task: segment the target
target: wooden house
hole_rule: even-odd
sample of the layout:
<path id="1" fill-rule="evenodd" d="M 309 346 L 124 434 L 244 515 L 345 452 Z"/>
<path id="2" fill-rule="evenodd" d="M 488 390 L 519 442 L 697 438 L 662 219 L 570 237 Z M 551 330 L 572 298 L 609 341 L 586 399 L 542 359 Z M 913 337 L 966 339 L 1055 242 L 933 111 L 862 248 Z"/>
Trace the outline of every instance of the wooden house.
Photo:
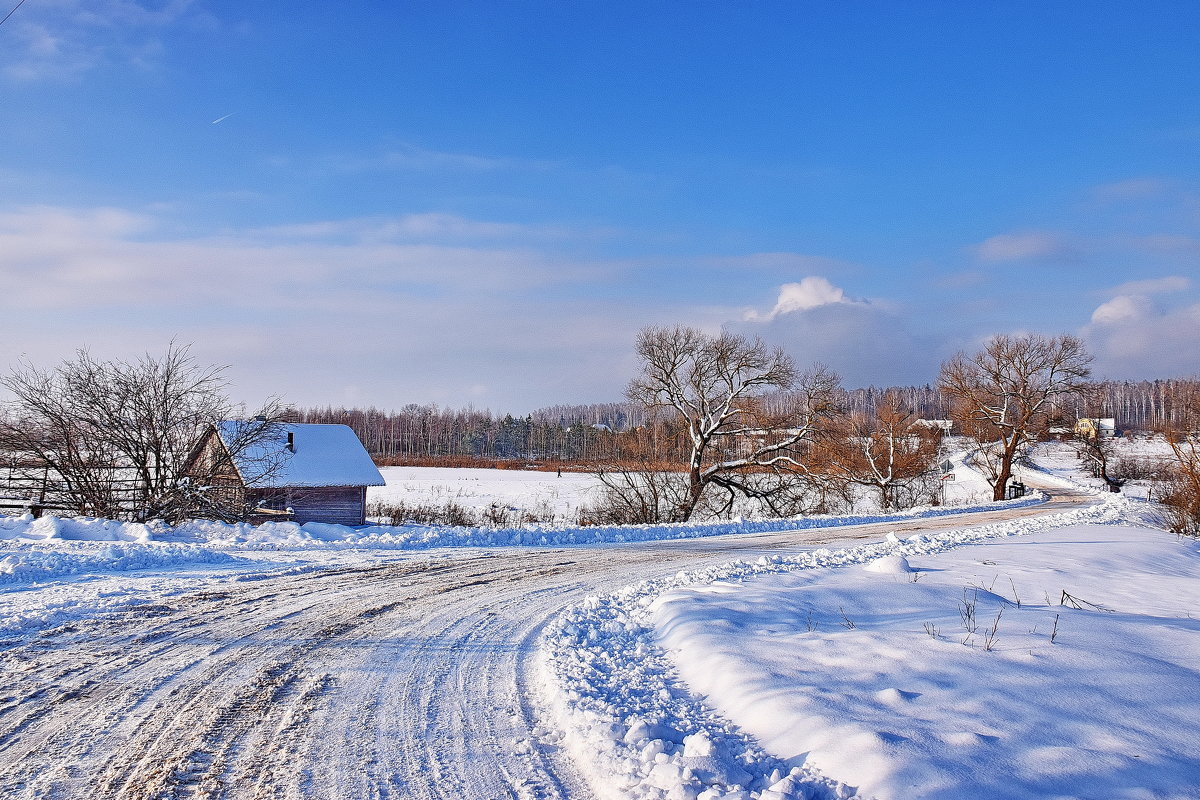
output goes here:
<path id="1" fill-rule="evenodd" d="M 316 522 L 356 525 L 365 524 L 366 486 L 384 486 L 384 479 L 353 430 L 344 425 L 328 424 L 230 422 L 211 426 L 194 448 L 185 472 L 193 481 L 204 482 L 213 499 L 226 508 L 250 508 L 255 521 L 273 518 L 291 519 L 299 523 Z M 254 424 L 267 426 L 256 433 Z"/>

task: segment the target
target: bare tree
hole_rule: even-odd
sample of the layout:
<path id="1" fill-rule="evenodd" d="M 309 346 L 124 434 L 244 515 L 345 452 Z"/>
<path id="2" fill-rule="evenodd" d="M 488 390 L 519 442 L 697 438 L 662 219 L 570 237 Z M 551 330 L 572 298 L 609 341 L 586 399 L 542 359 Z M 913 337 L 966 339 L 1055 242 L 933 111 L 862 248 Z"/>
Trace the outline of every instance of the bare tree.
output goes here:
<path id="1" fill-rule="evenodd" d="M 115 517 L 120 510 L 119 484 L 121 475 L 115 450 L 107 439 L 96 436 L 85 415 L 81 414 L 70 388 L 78 379 L 77 370 L 64 365 L 57 371 L 49 373 L 27 364 L 0 381 L 16 398 L 0 419 L 0 444 L 9 463 L 8 475 L 9 489 L 28 493 L 31 500 L 68 503 L 76 512 Z"/>
<path id="2" fill-rule="evenodd" d="M 723 501 L 713 503 L 717 514 L 729 509 L 737 496 L 757 499 L 775 513 L 782 508 L 776 501 L 787 496 L 788 474 L 802 473 L 807 469 L 800 455 L 802 446 L 814 438 L 836 411 L 837 377 L 821 367 L 801 374 L 790 357 L 779 348 L 770 349 L 763 341 L 726 333 L 714 337 L 686 326 L 644 328 L 638 336 L 636 350 L 643 367 L 626 391 L 629 400 L 677 422 L 688 442 L 688 459 L 682 470 L 687 476 L 686 492 L 674 517 L 687 521 L 703 502 L 709 487 L 724 490 Z M 758 399 L 760 394 L 774 390 L 791 390 L 791 400 L 781 411 L 766 413 Z"/>
<path id="3" fill-rule="evenodd" d="M 1170 445 L 1174 462 L 1163 493 L 1158 498 L 1166 510 L 1168 527 L 1175 532 L 1200 537 L 1200 381 L 1178 382 L 1173 389 L 1170 397 L 1174 411 L 1172 421 L 1159 426 L 1159 431 Z"/>
<path id="4" fill-rule="evenodd" d="M 919 425 L 916 413 L 897 392 L 887 392 L 879 400 L 874 413 L 859 411 L 846 416 L 834 435 L 823 441 L 817 469 L 832 480 L 869 488 L 877 492 L 881 508 L 887 510 L 909 507 L 932 495 L 938 481 L 937 465 L 941 435 L 940 428 Z"/>
<path id="5" fill-rule="evenodd" d="M 53 482 L 58 495 L 77 512 L 116 518 L 178 518 L 187 512 L 180 471 L 204 429 L 238 414 L 225 396 L 224 367 L 200 365 L 189 353 L 189 347 L 171 344 L 163 358 L 147 355 L 134 362 L 97 360 L 84 350 L 47 372 L 27 362 L 0 380 L 15 398 L 0 422 L 0 444 L 23 463 L 26 472 L 41 470 L 44 483 Z M 249 447 L 272 431 L 263 425 L 242 436 L 236 447 Z M 274 413 L 278 407 L 274 402 L 266 413 Z"/>
<path id="6" fill-rule="evenodd" d="M 1036 438 L 1054 409 L 1055 398 L 1085 392 L 1091 359 L 1080 339 L 1069 335 L 1048 338 L 1031 334 L 1017 337 L 1002 335 L 994 336 L 982 350 L 970 356 L 960 352 L 942 365 L 939 386 L 952 400 L 952 415 L 964 433 L 977 439 L 980 445 L 977 463 L 981 463 L 992 486 L 994 500 L 1004 500 L 1014 460 L 1021 448 Z"/>

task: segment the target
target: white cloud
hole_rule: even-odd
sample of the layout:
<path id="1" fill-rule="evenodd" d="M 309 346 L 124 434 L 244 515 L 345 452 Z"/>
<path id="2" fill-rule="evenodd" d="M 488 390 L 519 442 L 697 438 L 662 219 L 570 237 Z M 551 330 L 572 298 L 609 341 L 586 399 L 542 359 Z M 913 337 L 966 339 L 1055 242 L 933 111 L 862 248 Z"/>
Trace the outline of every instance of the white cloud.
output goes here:
<path id="1" fill-rule="evenodd" d="M 1133 321 L 1145 317 L 1150 310 L 1150 303 L 1144 296 L 1132 295 L 1119 295 L 1096 308 L 1091 317 L 1093 323 L 1104 325 L 1110 325 L 1128 321 Z"/>
<path id="2" fill-rule="evenodd" d="M 771 321 L 784 314 L 806 311 L 828 305 L 841 304 L 850 304 L 856 302 L 847 298 L 843 290 L 821 276 L 809 276 L 796 283 L 787 283 L 780 287 L 777 301 L 773 309 L 764 316 L 753 310 L 747 312 L 744 317 L 746 321 Z"/>
<path id="3" fill-rule="evenodd" d="M 121 210 L 38 207 L 0 213 L 0 285 L 5 288 L 5 348 L 0 373 L 21 353 L 48 365 L 87 345 L 102 355 L 126 357 L 160 349 L 172 338 L 193 343 L 198 358 L 233 365 L 230 375 L 239 397 L 251 401 L 274 393 L 298 403 L 370 402 L 383 406 L 426 401 L 458 406 L 468 402 L 514 412 L 549 403 L 617 399 L 632 371 L 633 338 L 641 325 L 689 320 L 694 309 L 631 295 L 626 286 L 636 265 L 615 261 L 578 259 L 522 238 L 522 229 L 430 214 L 387 220 L 319 222 L 291 237 L 286 227 L 228 232 L 221 236 L 173 238 L 164 223 L 152 215 Z M 391 225 L 400 230 L 390 239 L 378 233 Z M 482 232 L 503 241 L 477 241 Z"/>
<path id="4" fill-rule="evenodd" d="M 1192 282 L 1190 278 L 1183 276 L 1168 276 L 1160 278 L 1128 282 L 1117 287 L 1113 290 L 1113 294 L 1151 295 L 1184 292 L 1191 288 Z"/>
<path id="5" fill-rule="evenodd" d="M 388 217 L 384 216 L 283 225 L 253 231 L 254 235 L 283 239 L 319 239 L 371 243 L 413 241 L 435 242 L 440 241 L 484 240 L 501 241 L 540 241 L 578 237 L 587 233 L 549 225 L 528 225 L 474 220 L 446 213 L 421 213 Z"/>
<path id="6" fill-rule="evenodd" d="M 179 302 L 261 311 L 305 308 L 314 302 L 323 308 L 373 307 L 407 297 L 537 291 L 544 288 L 612 278 L 622 265 L 562 257 L 521 240 L 519 227 L 455 220 L 452 225 L 420 218 L 370 224 L 352 220 L 237 232 L 218 237 L 167 239 L 153 218 L 116 209 L 80 210 L 40 207 L 0 214 L 0 274 L 11 288 L 7 300 L 31 309 L 70 309 L 106 304 L 123 307 Z M 468 241 L 487 231 L 508 242 L 479 244 Z"/>
<path id="7" fill-rule="evenodd" d="M 1113 325 L 1152 319 L 1163 314 L 1152 299 L 1156 295 L 1176 294 L 1188 291 L 1192 285 L 1192 280 L 1184 276 L 1166 276 L 1166 277 L 1127 282 L 1111 290 L 1113 297 L 1096 308 L 1091 317 L 1091 323 L 1099 325 Z"/>
<path id="8" fill-rule="evenodd" d="M 1196 375 L 1200 368 L 1195 344 L 1200 340 L 1200 303 L 1164 307 L 1154 300 L 1154 295 L 1176 295 L 1191 289 L 1191 281 L 1181 275 L 1164 278 L 1130 282 L 1116 288 L 1117 294 L 1093 310 L 1090 323 L 1082 332 L 1096 356 L 1096 375 L 1117 379 L 1132 379 Z"/>
<path id="9" fill-rule="evenodd" d="M 837 371 L 849 386 L 883 385 L 927 382 L 936 371 L 944 350 L 915 334 L 890 304 L 849 299 L 843 290 L 821 276 L 810 276 L 799 282 L 782 285 L 774 308 L 767 314 L 748 312 L 741 321 L 727 324 L 726 328 L 740 333 L 759 336 L 788 350 L 802 366 L 820 361 Z"/>
<path id="10" fill-rule="evenodd" d="M 1072 253 L 1072 249 L 1064 237 L 1056 233 L 1040 231 L 1023 232 L 997 235 L 989 238 L 974 247 L 975 254 L 982 261 L 993 263 L 1069 257 Z"/>

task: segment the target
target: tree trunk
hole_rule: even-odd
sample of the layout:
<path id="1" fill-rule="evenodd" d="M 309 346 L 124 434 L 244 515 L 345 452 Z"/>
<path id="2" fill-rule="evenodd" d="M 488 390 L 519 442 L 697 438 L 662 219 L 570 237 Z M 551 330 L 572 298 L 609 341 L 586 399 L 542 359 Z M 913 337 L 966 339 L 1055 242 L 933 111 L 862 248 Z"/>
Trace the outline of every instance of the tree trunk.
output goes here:
<path id="1" fill-rule="evenodd" d="M 1008 483 L 1012 475 L 1012 464 L 1015 457 L 1016 448 L 1014 442 L 1014 446 L 1006 446 L 1001 454 L 1001 459 L 1000 468 L 998 472 L 996 482 L 993 487 L 993 501 L 1001 501 L 1006 499 L 1006 492 Z"/>
<path id="2" fill-rule="evenodd" d="M 702 481 L 701 470 L 698 465 L 694 464 L 689 468 L 689 483 L 687 501 L 686 505 L 681 509 L 680 518 L 678 521 L 683 522 L 689 521 L 695 509 L 699 503 L 704 489 L 704 485 Z"/>

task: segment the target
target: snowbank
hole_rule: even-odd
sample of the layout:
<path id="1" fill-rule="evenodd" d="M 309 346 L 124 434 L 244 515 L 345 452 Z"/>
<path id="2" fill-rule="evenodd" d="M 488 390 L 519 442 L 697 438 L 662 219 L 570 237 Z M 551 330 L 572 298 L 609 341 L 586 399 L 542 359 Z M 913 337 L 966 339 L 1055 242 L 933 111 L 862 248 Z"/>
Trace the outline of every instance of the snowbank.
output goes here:
<path id="1" fill-rule="evenodd" d="M 76 518 L 61 518 L 50 516 L 35 518 L 29 514 L 17 517 L 0 517 L 0 540 L 37 541 L 84 541 L 137 542 L 144 543 L 152 541 L 156 533 L 162 535 L 170 532 L 170 528 L 164 524 L 153 526 L 141 523 L 130 523 L 104 519 L 82 517 Z"/>
<path id="2" fill-rule="evenodd" d="M 935 534 L 925 534 L 840 550 L 821 549 L 792 556 L 773 556 L 644 582 L 606 595 L 594 596 L 565 612 L 545 630 L 540 648 L 543 700 L 565 734 L 564 744 L 592 778 L 593 787 L 604 798 L 696 797 L 711 800 L 723 797 L 768 800 L 791 798 L 845 798 L 853 795 L 860 775 L 822 777 L 808 767 L 767 754 L 743 729 L 698 699 L 660 644 L 656 621 L 670 628 L 669 620 L 659 619 L 666 593 L 684 587 L 699 587 L 716 597 L 741 591 L 735 583 L 751 577 L 873 562 L 896 555 L 910 561 L 964 544 L 1083 524 L 1116 522 L 1128 504 L 1114 496 L 1099 504 L 1067 513 Z M 705 762 L 694 761 L 696 748 L 687 742 L 710 742 Z M 727 625 L 720 618 L 707 623 L 718 635 Z M 786 756 L 800 756 L 800 750 L 785 752 Z M 829 626 L 829 617 L 814 622 Z"/>
<path id="3" fill-rule="evenodd" d="M 984 800 L 1040 800 L 1047 797 L 1189 798 L 1200 781 L 1200 670 L 1200 623 L 1190 615 L 1200 602 L 1200 544 L 1156 530 L 1130 526 L 1075 525 L 1011 542 L 993 542 L 913 558 L 914 574 L 881 574 L 862 569 L 824 569 L 758 578 L 719 592 L 707 586 L 677 589 L 660 596 L 651 607 L 654 629 L 692 693 L 704 696 L 720 713 L 774 754 L 806 754 L 805 763 L 880 800 L 969 797 Z"/>
<path id="4" fill-rule="evenodd" d="M 1045 502 L 1045 495 L 1037 493 L 1016 500 L 963 507 L 923 507 L 886 515 L 815 516 L 784 519 L 627 526 L 563 526 L 531 525 L 515 528 L 482 528 L 411 526 L 376 526 L 354 527 L 321 523 L 266 523 L 258 526 L 195 520 L 172 528 L 163 524 L 123 523 L 91 518 L 62 519 L 50 517 L 0 518 L 0 539 L 23 541 L 71 540 L 194 543 L 223 547 L 297 548 L 350 546 L 389 549 L 417 550 L 444 547 L 560 546 L 684 539 L 742 533 L 757 533 L 859 525 L 1028 506 Z"/>

